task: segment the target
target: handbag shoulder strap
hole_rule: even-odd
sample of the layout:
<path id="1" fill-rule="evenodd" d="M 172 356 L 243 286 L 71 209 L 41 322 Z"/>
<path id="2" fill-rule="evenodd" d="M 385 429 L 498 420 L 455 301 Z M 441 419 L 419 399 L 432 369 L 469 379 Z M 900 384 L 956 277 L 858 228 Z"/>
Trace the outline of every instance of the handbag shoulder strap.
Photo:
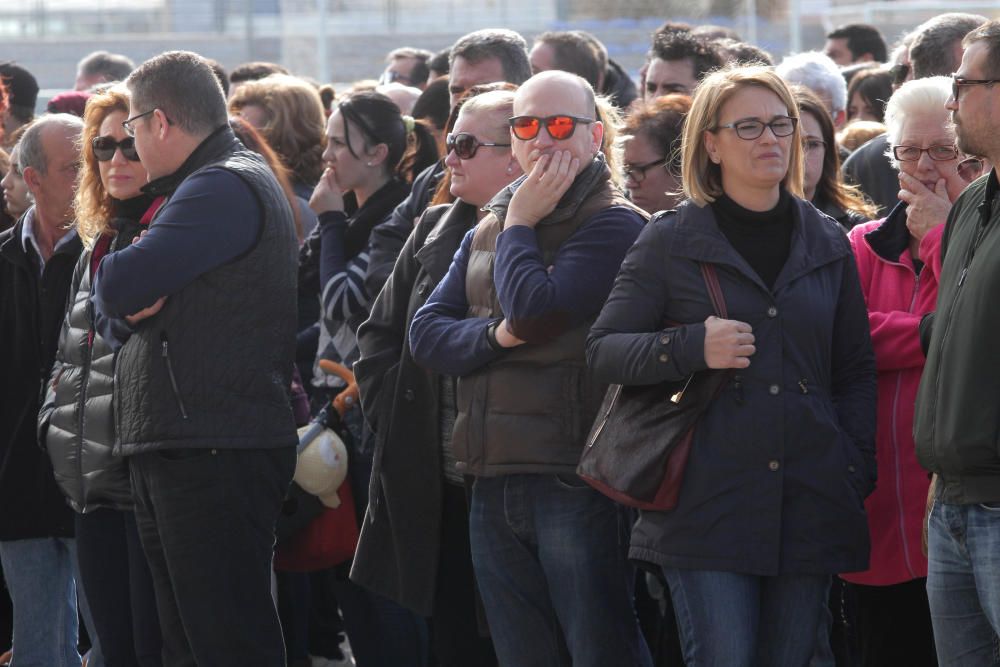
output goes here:
<path id="1" fill-rule="evenodd" d="M 725 299 L 719 283 L 714 264 L 700 263 L 701 272 L 704 280 L 717 317 L 724 319 L 728 319 L 728 314 Z"/>

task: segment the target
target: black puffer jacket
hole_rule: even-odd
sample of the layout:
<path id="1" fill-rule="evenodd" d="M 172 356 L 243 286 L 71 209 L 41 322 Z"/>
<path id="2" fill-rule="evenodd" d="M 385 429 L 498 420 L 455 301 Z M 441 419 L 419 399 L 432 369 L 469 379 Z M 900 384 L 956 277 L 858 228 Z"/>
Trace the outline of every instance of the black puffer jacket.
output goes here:
<path id="1" fill-rule="evenodd" d="M 101 507 L 129 510 L 132 504 L 127 460 L 112 454 L 115 436 L 112 400 L 115 353 L 109 344 L 94 331 L 92 307 L 90 303 L 92 250 L 86 250 L 77 263 L 70 289 L 70 298 L 44 403 L 39 414 L 39 442 L 46 447 L 57 483 L 75 511 L 83 513 Z M 110 252 L 129 245 L 143 227 L 136 218 L 145 211 L 137 211 L 138 215 L 118 218 L 112 224 L 118 232 L 111 244 Z M 139 197 L 140 203 L 148 208 L 150 198 Z"/>

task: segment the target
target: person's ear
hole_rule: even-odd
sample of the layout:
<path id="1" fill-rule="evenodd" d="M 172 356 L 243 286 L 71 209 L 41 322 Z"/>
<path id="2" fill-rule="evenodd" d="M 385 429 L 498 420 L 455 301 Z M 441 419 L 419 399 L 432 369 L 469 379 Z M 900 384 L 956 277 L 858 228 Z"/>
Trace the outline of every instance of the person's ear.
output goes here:
<path id="1" fill-rule="evenodd" d="M 155 124 L 150 127 L 157 139 L 161 140 L 165 140 L 170 131 L 172 123 L 163 111 L 159 109 L 155 109 L 152 115 L 154 117 L 148 122 L 153 123 L 155 120 Z"/>
<path id="2" fill-rule="evenodd" d="M 708 158 L 712 163 L 719 164 L 721 163 L 721 157 L 716 134 L 710 131 L 706 130 L 703 133 L 703 144 Z"/>
<path id="3" fill-rule="evenodd" d="M 833 115 L 833 120 L 835 129 L 839 130 L 843 127 L 846 122 L 846 118 L 847 114 L 846 110 L 837 110 Z"/>
<path id="4" fill-rule="evenodd" d="M 387 160 L 388 154 L 388 146 L 384 143 L 379 143 L 370 150 L 366 156 L 366 165 L 372 167 L 382 165 Z"/>
<path id="5" fill-rule="evenodd" d="M 604 132 L 604 128 L 603 123 L 599 120 L 598 120 L 591 124 L 591 132 L 592 144 L 591 149 L 595 154 L 601 151 Z"/>
<path id="6" fill-rule="evenodd" d="M 22 170 L 22 177 L 29 191 L 33 196 L 37 196 L 41 189 L 41 173 L 36 168 L 28 166 Z"/>

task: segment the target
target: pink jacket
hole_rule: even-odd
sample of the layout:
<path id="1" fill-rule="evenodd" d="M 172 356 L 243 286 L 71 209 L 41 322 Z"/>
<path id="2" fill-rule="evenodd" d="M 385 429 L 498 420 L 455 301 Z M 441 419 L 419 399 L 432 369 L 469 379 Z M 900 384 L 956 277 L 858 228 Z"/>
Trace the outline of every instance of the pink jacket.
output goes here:
<path id="1" fill-rule="evenodd" d="M 878 421 L 876 447 L 878 478 L 876 489 L 866 500 L 872 546 L 869 571 L 841 576 L 847 581 L 867 585 L 891 585 L 927 576 L 927 561 L 921 550 L 922 525 L 929 482 L 928 473 L 919 465 L 915 455 L 912 431 L 915 399 L 925 359 L 919 340 L 918 329 L 921 316 L 935 309 L 941 264 L 940 244 L 944 225 L 939 225 L 922 239 L 918 255 L 924 266 L 918 276 L 909 248 L 910 235 L 906 225 L 905 206 L 897 205 L 885 219 L 856 226 L 850 231 L 849 236 L 859 270 L 861 285 L 867 305 L 878 374 Z"/>

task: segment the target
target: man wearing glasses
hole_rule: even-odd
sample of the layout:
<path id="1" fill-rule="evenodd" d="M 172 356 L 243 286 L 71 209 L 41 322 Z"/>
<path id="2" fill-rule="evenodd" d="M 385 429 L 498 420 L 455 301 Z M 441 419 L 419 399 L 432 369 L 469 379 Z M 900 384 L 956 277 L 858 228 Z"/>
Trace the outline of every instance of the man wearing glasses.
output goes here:
<path id="1" fill-rule="evenodd" d="M 624 255 L 641 230 L 646 215 L 626 201 L 613 184 L 602 149 L 603 126 L 596 114 L 594 92 L 583 78 L 561 71 L 546 71 L 531 78 L 517 91 L 510 121 L 512 152 L 526 175 L 503 190 L 485 207 L 491 212 L 464 239 L 446 276 L 412 321 L 410 339 L 414 361 L 439 373 L 457 376 L 457 415 L 452 443 L 459 471 L 475 478 L 470 509 L 470 537 L 474 568 L 500 665 L 578 665 L 649 665 L 651 661 L 632 610 L 631 585 L 634 575 L 627 561 L 622 531 L 630 523 L 624 510 L 586 485 L 574 472 L 605 388 L 586 370 L 585 339 L 611 288 Z"/>
<path id="2" fill-rule="evenodd" d="M 1000 359 L 995 348 L 1000 320 L 995 298 L 1000 290 L 1000 209 L 995 198 L 1000 186 L 995 169 L 966 188 L 953 205 L 942 240 L 942 263 L 936 312 L 926 316 L 920 327 L 927 358 L 917 398 L 914 428 L 917 456 L 922 466 L 936 475 L 934 502 L 928 518 L 928 595 L 939 664 L 993 664 L 996 636 L 1000 631 L 1000 458 L 997 429 L 1000 424 Z M 1000 96 L 1000 22 L 991 21 L 972 31 L 962 40 L 965 51 L 954 78 L 953 93 L 946 106 L 952 113 L 960 151 L 984 157 L 995 165 L 1000 158 Z"/>
<path id="3" fill-rule="evenodd" d="M 120 345 L 115 372 L 116 454 L 129 457 L 137 524 L 154 582 L 163 639 L 163 664 L 285 666 L 282 635 L 269 590 L 275 521 L 294 469 L 297 438 L 287 394 L 294 357 L 296 266 L 296 240 L 290 205 L 269 167 L 256 154 L 246 151 L 229 128 L 223 92 L 208 62 L 192 52 L 168 52 L 143 63 L 127 79 L 132 114 L 123 124 L 150 176 L 144 192 L 166 198 L 143 238 L 103 259 L 95 279 L 94 300 L 99 330 Z"/>

